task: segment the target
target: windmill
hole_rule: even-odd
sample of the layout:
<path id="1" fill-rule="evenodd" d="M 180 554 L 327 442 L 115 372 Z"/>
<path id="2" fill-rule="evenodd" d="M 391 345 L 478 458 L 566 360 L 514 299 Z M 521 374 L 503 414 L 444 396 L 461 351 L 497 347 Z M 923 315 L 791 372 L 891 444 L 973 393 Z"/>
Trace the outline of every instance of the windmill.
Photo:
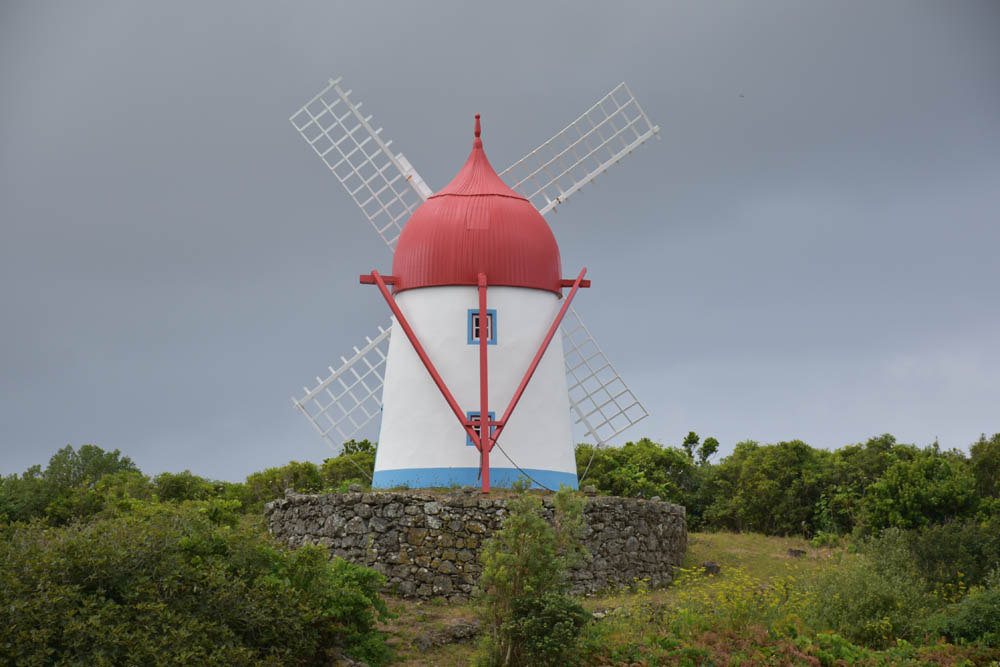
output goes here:
<path id="1" fill-rule="evenodd" d="M 391 144 L 360 110 L 337 78 L 289 118 L 293 126 L 341 183 L 390 250 L 395 250 L 405 224 L 423 203 L 435 195 L 402 153 L 391 151 Z M 560 132 L 499 174 L 496 188 L 510 188 L 518 199 L 531 203 L 539 217 L 553 211 L 584 186 L 657 134 L 659 127 L 652 125 L 625 83 L 621 83 Z M 378 333 L 333 367 L 292 402 L 336 451 L 382 412 L 387 366 L 393 339 L 400 340 L 402 313 L 395 307 L 387 285 L 375 271 L 362 278 L 362 282 L 376 283 L 396 315 L 387 326 L 378 326 Z M 566 399 L 562 402 L 599 448 L 648 414 L 608 360 L 570 303 L 570 296 L 563 304 L 544 344 L 551 340 L 555 325 L 561 324 L 559 346 L 564 363 Z M 482 410 L 463 414 L 453 398 L 448 404 L 467 433 L 467 439 L 484 457 L 495 430 L 504 430 L 506 418 L 497 420 L 483 389 Z M 502 326 L 488 309 L 469 309 L 469 331 L 475 330 L 484 365 L 487 342 Z M 489 470 L 488 461 L 478 467 L 487 491 Z M 562 280 L 562 287 L 574 283 L 573 293 L 584 283 L 582 272 L 577 281 Z M 507 452 L 499 448 L 514 467 L 530 476 Z M 385 444 L 381 437 L 375 475 Z M 410 331 L 405 331 L 415 349 L 419 347 Z M 478 321 L 478 312 L 489 313 L 482 323 Z M 385 478 L 375 486 L 394 485 Z M 388 417 L 383 419 L 383 432 L 390 426 Z M 575 461 L 572 478 L 565 481 L 575 486 Z M 543 345 L 533 366 L 542 361 Z M 485 293 L 485 283 L 480 275 L 480 292 Z M 481 146 L 477 119 L 476 142 Z"/>

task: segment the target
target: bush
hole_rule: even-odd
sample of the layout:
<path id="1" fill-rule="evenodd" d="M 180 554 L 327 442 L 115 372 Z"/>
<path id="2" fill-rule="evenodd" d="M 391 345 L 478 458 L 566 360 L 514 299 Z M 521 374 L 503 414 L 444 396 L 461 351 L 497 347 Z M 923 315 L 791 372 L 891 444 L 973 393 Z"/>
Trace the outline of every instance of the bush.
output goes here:
<path id="1" fill-rule="evenodd" d="M 714 526 L 737 531 L 763 532 L 768 535 L 787 535 L 813 532 L 816 502 L 821 498 L 830 453 L 812 448 L 800 440 L 764 446 L 752 441 L 738 443 L 732 455 L 723 459 L 714 471 L 711 484 L 713 500 L 705 512 L 706 520 Z"/>
<path id="2" fill-rule="evenodd" d="M 62 524 L 99 511 L 101 506 L 99 499 L 92 492 L 104 475 L 129 474 L 141 475 L 139 470 L 129 457 L 121 455 L 119 449 L 108 453 L 94 445 L 86 444 L 76 450 L 69 445 L 59 450 L 51 458 L 44 472 L 38 465 L 30 467 L 23 475 L 8 475 L 0 483 L 0 520 L 23 521 L 46 517 L 54 524 Z"/>
<path id="3" fill-rule="evenodd" d="M 283 496 L 285 490 L 290 488 L 301 493 L 317 493 L 324 489 L 325 482 L 319 468 L 314 463 L 291 461 L 285 466 L 269 468 L 247 476 L 245 484 L 248 511 L 261 512 L 265 503 Z"/>
<path id="4" fill-rule="evenodd" d="M 484 544 L 480 557 L 483 564 L 478 603 L 486 630 L 478 658 L 481 665 L 523 665 L 546 664 L 570 660 L 576 655 L 584 612 L 577 602 L 565 596 L 568 569 L 587 556 L 580 541 L 584 530 L 582 497 L 563 487 L 554 497 L 554 524 L 546 520 L 541 499 L 527 492 L 527 484 L 522 481 L 513 486 L 519 494 L 507 502 L 508 514 L 502 527 Z M 555 644 L 549 639 L 552 632 L 560 635 L 560 643 Z"/>
<path id="5" fill-rule="evenodd" d="M 326 459 L 321 466 L 321 471 L 325 484 L 328 488 L 345 491 L 350 484 L 357 483 L 366 488 L 370 488 L 371 478 L 373 474 L 376 449 L 376 445 L 366 439 L 361 441 L 350 440 L 344 443 L 344 449 L 338 456 Z"/>
<path id="6" fill-rule="evenodd" d="M 915 564 L 921 576 L 934 586 L 955 588 L 961 586 L 969 587 L 983 585 L 989 572 L 1000 565 L 1000 514 L 982 523 L 973 521 L 953 522 L 906 532 L 906 540 Z"/>
<path id="7" fill-rule="evenodd" d="M 987 583 L 987 587 L 975 589 L 959 602 L 930 618 L 926 628 L 933 634 L 944 637 L 954 643 L 973 643 L 988 647 L 1000 648 L 1000 570 L 995 570 Z"/>
<path id="8" fill-rule="evenodd" d="M 978 441 L 970 447 L 970 463 L 976 480 L 978 493 L 984 497 L 1000 497 L 1000 433 L 996 433 L 989 440 L 983 434 Z"/>
<path id="9" fill-rule="evenodd" d="M 976 482 L 966 462 L 958 457 L 929 448 L 921 451 L 911 460 L 896 462 L 888 468 L 878 481 L 868 487 L 863 498 L 862 517 L 866 529 L 876 533 L 888 527 L 910 529 L 972 516 L 977 509 Z"/>
<path id="10" fill-rule="evenodd" d="M 578 473 L 582 475 L 590 463 L 587 480 L 600 490 L 620 497 L 651 497 L 657 495 L 672 502 L 684 502 L 686 492 L 691 488 L 692 477 L 695 466 L 692 458 L 679 448 L 661 446 L 645 437 L 636 442 L 628 442 L 621 447 L 595 449 L 592 445 L 582 444 L 577 446 L 576 453 Z"/>
<path id="11" fill-rule="evenodd" d="M 332 651 L 344 650 L 373 663 L 384 662 L 389 655 L 374 623 L 388 611 L 377 593 L 384 580 L 378 573 L 339 560 L 329 563 L 322 547 L 305 547 L 291 553 L 281 551 L 259 526 L 246 521 L 230 528 L 236 517 L 217 508 L 228 502 L 188 503 L 181 507 L 133 500 L 129 515 L 53 528 L 38 523 L 9 525 L 0 538 L 0 628 L 0 664 L 144 664 L 281 665 L 314 664 L 328 659 Z"/>
<path id="12" fill-rule="evenodd" d="M 922 620 L 934 605 L 913 564 L 903 532 L 894 529 L 888 531 L 879 539 L 867 543 L 863 556 L 853 556 L 851 562 L 820 575 L 810 607 L 806 613 L 812 627 L 834 631 L 855 643 L 875 648 L 890 646 L 897 639 L 913 639 L 919 637 Z"/>
<path id="13" fill-rule="evenodd" d="M 525 664 L 551 666 L 576 663 L 579 659 L 578 646 L 581 631 L 592 616 L 576 600 L 563 594 L 550 592 L 540 596 L 515 599 L 510 616 L 501 626 L 501 634 L 509 638 L 511 648 L 516 647 L 518 652 L 525 658 Z"/>

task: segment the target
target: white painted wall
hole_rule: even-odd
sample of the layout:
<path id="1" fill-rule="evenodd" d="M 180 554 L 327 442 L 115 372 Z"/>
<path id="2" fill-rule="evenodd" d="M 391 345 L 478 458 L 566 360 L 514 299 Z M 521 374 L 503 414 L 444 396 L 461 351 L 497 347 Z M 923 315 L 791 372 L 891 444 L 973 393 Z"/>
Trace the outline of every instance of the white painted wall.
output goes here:
<path id="1" fill-rule="evenodd" d="M 383 395 L 383 412 L 375 468 L 376 486 L 398 485 L 398 476 L 391 476 L 393 483 L 385 483 L 387 471 L 420 469 L 479 468 L 479 451 L 466 443 L 465 433 L 397 322 L 391 333 Z M 557 332 L 498 442 L 520 468 L 561 473 L 575 481 L 576 473 L 561 335 Z M 448 286 L 407 290 L 396 296 L 397 303 L 463 411 L 479 411 L 479 345 L 468 343 L 468 310 L 478 308 L 478 293 L 476 287 Z M 497 310 L 497 344 L 488 346 L 490 410 L 500 419 L 563 302 L 555 294 L 541 290 L 492 286 L 487 293 L 487 309 Z M 496 447 L 490 454 L 492 478 L 499 479 L 498 469 L 514 467 Z"/>

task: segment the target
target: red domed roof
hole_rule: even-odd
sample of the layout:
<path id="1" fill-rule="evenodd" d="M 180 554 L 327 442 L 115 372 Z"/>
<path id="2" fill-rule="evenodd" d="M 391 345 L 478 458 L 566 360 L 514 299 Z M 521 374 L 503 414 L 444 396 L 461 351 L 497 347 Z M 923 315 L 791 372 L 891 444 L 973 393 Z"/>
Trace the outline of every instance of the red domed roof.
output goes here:
<path id="1" fill-rule="evenodd" d="M 489 286 L 511 286 L 541 289 L 561 294 L 561 262 L 557 243 L 544 218 L 530 202 L 507 186 L 494 171 L 483 150 L 477 114 L 475 138 L 472 151 L 464 166 L 447 186 L 429 198 L 413 214 L 400 234 L 393 260 L 394 291 L 441 285 L 477 285 L 479 272 L 485 273 Z"/>

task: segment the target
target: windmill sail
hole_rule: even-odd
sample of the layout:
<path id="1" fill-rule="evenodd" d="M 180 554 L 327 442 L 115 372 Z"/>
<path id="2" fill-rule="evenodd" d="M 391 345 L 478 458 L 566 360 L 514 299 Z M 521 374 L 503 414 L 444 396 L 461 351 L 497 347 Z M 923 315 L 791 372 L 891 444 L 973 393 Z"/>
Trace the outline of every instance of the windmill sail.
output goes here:
<path id="1" fill-rule="evenodd" d="M 561 131 L 499 174 L 513 189 L 529 199 L 543 215 L 552 211 L 587 184 L 658 133 L 660 127 L 652 125 L 625 82 L 617 86 Z M 575 309 L 571 306 L 561 328 L 563 338 L 570 403 L 577 424 L 582 424 L 598 446 L 604 445 L 649 414 L 604 354 Z"/>
<path id="2" fill-rule="evenodd" d="M 330 375 L 325 378 L 317 377 L 314 388 L 304 387 L 304 395 L 300 398 L 292 398 L 293 404 L 310 422 L 319 434 L 337 451 L 366 425 L 380 414 L 382 403 L 382 391 L 391 324 L 387 327 L 379 327 L 379 333 L 374 338 L 366 337 L 366 344 L 360 348 L 354 347 L 354 355 L 349 359 L 341 357 L 342 365 L 336 369 L 329 367 Z"/>
<path id="3" fill-rule="evenodd" d="M 654 136 L 658 137 L 659 127 L 653 126 L 624 81 L 606 95 L 560 132 L 499 174 L 513 189 L 533 203 L 543 215 L 565 202 L 567 198 Z"/>
<path id="4" fill-rule="evenodd" d="M 384 241 L 392 248 L 404 224 L 412 213 L 432 192 L 402 154 L 394 154 L 390 149 L 391 141 L 384 141 L 381 136 L 382 128 L 375 129 L 371 124 L 372 116 L 363 116 L 360 111 L 362 103 L 353 103 L 349 98 L 351 91 L 342 89 L 337 78 L 289 118 L 290 122 L 343 186 Z"/>
<path id="5" fill-rule="evenodd" d="M 582 423 L 597 445 L 602 446 L 647 416 L 648 412 L 621 378 L 602 351 L 572 306 L 567 313 L 561 328 L 571 409 L 576 415 L 576 423 Z"/>

